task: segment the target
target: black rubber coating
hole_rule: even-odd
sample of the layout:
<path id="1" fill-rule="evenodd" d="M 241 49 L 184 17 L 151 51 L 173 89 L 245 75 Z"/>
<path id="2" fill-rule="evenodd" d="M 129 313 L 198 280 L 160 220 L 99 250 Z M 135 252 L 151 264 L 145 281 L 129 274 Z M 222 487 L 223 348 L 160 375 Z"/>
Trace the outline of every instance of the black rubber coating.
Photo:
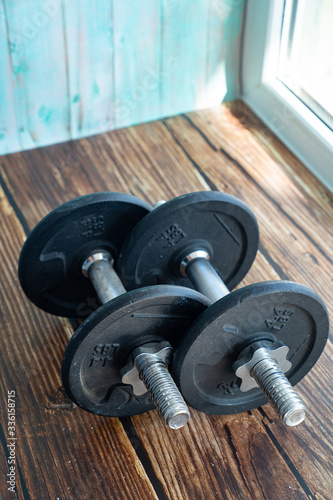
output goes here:
<path id="1" fill-rule="evenodd" d="M 41 220 L 28 237 L 21 252 L 19 263 L 19 277 L 22 287 L 28 298 L 40 308 L 52 314 L 68 317 L 86 317 L 100 305 L 95 291 L 89 279 L 82 276 L 81 269 L 82 262 L 93 250 L 100 249 L 108 250 L 116 261 L 125 238 L 139 221 L 148 214 L 152 206 L 131 195 L 111 192 L 104 192 L 82 196 L 64 204 L 54 210 Z"/>
<path id="2" fill-rule="evenodd" d="M 121 417 L 142 413 L 155 408 L 149 393 L 139 396 L 133 395 L 132 387 L 122 383 L 120 371 L 125 365 L 132 350 L 142 344 L 156 340 L 168 340 L 175 349 L 180 338 L 199 314 L 203 312 L 210 303 L 204 296 L 190 289 L 166 285 L 162 285 L 131 291 L 116 298 L 102 306 L 85 320 L 75 332 L 69 342 L 64 355 L 62 366 L 62 378 L 65 389 L 72 400 L 87 411 L 104 416 Z"/>
<path id="3" fill-rule="evenodd" d="M 195 408 L 206 413 L 215 414 L 235 414 L 262 406 L 268 401 L 259 388 L 244 392 L 239 391 L 240 381 L 236 376 L 232 367 L 240 352 L 253 342 L 262 340 L 271 341 L 279 340 L 289 347 L 288 358 L 293 367 L 285 374 L 293 386 L 304 377 L 317 361 L 324 348 L 329 332 L 329 322 L 327 309 L 320 296 L 306 286 L 284 281 L 273 281 L 251 285 L 231 293 L 218 301 L 206 310 L 190 328 L 179 344 L 173 363 L 173 374 L 186 401 Z"/>
<path id="4" fill-rule="evenodd" d="M 162 283 L 174 284 L 194 288 L 190 280 L 180 274 L 179 267 L 180 262 L 189 252 L 199 249 L 207 250 L 211 257 L 210 262 L 229 288 L 234 288 L 243 278 L 251 266 L 257 252 L 259 240 L 259 233 L 256 218 L 250 209 L 240 200 L 230 195 L 212 191 L 187 194 L 169 201 L 155 209 L 139 223 L 129 236 L 122 249 L 118 264 L 118 271 L 128 289 Z"/>

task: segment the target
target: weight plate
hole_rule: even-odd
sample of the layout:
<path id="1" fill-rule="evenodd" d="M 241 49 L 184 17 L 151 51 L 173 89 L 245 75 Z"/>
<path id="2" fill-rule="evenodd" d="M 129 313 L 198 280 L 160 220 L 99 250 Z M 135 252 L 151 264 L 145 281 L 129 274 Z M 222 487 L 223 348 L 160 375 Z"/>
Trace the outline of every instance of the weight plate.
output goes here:
<path id="1" fill-rule="evenodd" d="M 232 367 L 240 352 L 248 345 L 257 340 L 279 340 L 289 347 L 287 358 L 292 364 L 292 368 L 285 374 L 293 386 L 304 377 L 316 362 L 324 348 L 328 336 L 329 326 L 327 309 L 319 296 L 312 290 L 296 283 L 280 281 L 272 281 L 248 286 L 229 294 L 215 303 L 204 312 L 186 333 L 179 345 L 173 361 L 173 374 L 184 397 L 191 406 L 206 413 L 217 414 L 232 414 L 250 410 L 264 405 L 268 401 L 259 388 L 244 392 L 239 391 L 240 381 L 236 376 Z"/>
<path id="2" fill-rule="evenodd" d="M 243 278 L 251 266 L 257 251 L 259 239 L 258 227 L 254 214 L 243 202 L 233 196 L 218 192 L 199 192 L 184 195 L 167 202 L 155 209 L 139 223 L 124 243 L 118 265 L 118 270 L 125 284 L 129 289 L 161 283 L 169 283 L 194 288 L 190 280 L 180 274 L 179 269 L 180 260 L 193 250 L 202 249 L 207 250 L 211 257 L 211 263 L 229 288 L 234 288 Z"/>
<path id="3" fill-rule="evenodd" d="M 145 412 L 155 408 L 148 392 L 140 397 L 134 395 L 131 386 L 122 383 L 120 371 L 126 364 L 129 356 L 133 349 L 147 342 L 158 340 L 168 340 L 175 349 L 180 338 L 197 316 L 204 311 L 210 303 L 204 296 L 193 290 L 166 285 L 156 287 L 149 287 L 129 292 L 116 298 L 102 306 L 85 320 L 76 331 L 67 346 L 62 363 L 62 377 L 65 390 L 73 401 L 87 411 L 100 415 L 116 417 L 128 416 Z"/>
<path id="4" fill-rule="evenodd" d="M 98 249 L 107 249 L 117 261 L 123 242 L 133 228 L 152 208 L 149 204 L 131 195 L 120 193 L 106 192 L 82 196 L 66 203 L 57 208 L 40 221 L 28 237 L 21 252 L 19 263 L 19 277 L 22 287 L 28 298 L 40 308 L 55 315 L 70 317 L 86 317 L 100 305 L 95 291 L 89 279 L 83 277 L 81 273 L 81 264 L 91 251 Z"/>

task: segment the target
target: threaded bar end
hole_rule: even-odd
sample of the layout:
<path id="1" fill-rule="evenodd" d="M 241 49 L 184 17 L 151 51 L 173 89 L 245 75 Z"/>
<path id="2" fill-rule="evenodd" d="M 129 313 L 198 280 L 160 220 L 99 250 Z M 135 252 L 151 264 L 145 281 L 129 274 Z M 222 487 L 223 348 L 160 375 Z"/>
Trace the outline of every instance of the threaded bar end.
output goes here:
<path id="1" fill-rule="evenodd" d="M 251 375 L 256 381 L 258 385 L 262 390 L 271 404 L 279 415 L 282 421 L 288 426 L 296 426 L 304 420 L 306 415 L 306 408 L 301 399 L 290 383 L 286 376 L 282 373 L 274 359 L 267 356 L 261 360 L 252 368 Z"/>
<path id="2" fill-rule="evenodd" d="M 167 426 L 173 429 L 177 429 L 183 427 L 188 421 L 190 417 L 189 410 L 174 381 L 171 376 L 166 365 L 162 362 L 156 361 L 152 363 L 147 362 L 143 353 L 136 361 L 136 365 L 142 380 L 149 391 L 155 404 Z"/>

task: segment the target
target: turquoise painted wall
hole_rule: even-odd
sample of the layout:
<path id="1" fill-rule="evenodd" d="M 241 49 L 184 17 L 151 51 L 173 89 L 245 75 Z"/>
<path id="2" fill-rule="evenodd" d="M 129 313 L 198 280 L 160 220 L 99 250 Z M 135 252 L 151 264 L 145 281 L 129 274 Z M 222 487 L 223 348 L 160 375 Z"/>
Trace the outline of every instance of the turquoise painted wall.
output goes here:
<path id="1" fill-rule="evenodd" d="M 77 138 L 218 104 L 223 100 L 232 100 L 238 96 L 238 76 L 240 37 L 245 0 L 0 0 L 0 154 L 8 153 Z"/>

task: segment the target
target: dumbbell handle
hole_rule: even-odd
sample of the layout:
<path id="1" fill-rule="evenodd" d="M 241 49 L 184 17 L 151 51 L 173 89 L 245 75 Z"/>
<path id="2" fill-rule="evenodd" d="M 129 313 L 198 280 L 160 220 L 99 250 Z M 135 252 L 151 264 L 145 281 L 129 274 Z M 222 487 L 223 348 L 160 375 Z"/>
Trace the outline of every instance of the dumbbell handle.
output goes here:
<path id="1" fill-rule="evenodd" d="M 113 260 L 111 254 L 104 250 L 93 252 L 84 262 L 82 266 L 82 272 L 85 277 L 89 277 L 102 304 L 103 304 L 127 292 L 113 266 Z M 154 204 L 153 210 L 166 202 L 165 200 L 161 200 Z"/>
<path id="2" fill-rule="evenodd" d="M 185 268 L 186 274 L 198 291 L 214 302 L 229 294 L 230 292 L 228 288 L 212 266 L 207 258 L 208 257 L 202 257 L 195 258 L 188 262 Z"/>
<path id="3" fill-rule="evenodd" d="M 93 285 L 96 292 L 102 304 L 103 304 L 127 292 L 113 266 L 113 261 L 111 256 L 108 252 L 102 251 L 100 252 L 94 252 L 83 264 L 82 271 L 85 276 L 88 276 Z"/>
<path id="4" fill-rule="evenodd" d="M 122 294 L 127 292 L 114 268 L 112 258 L 108 252 L 102 251 L 93 253 L 84 263 L 82 269 L 84 274 L 89 277 L 102 304 L 104 304 Z M 201 251 L 190 254 L 186 258 L 188 262 L 183 261 L 186 274 L 192 282 L 197 290 L 215 302 L 230 293 L 229 290 L 208 260 L 208 254 Z M 207 257 L 202 256 L 205 253 Z"/>

